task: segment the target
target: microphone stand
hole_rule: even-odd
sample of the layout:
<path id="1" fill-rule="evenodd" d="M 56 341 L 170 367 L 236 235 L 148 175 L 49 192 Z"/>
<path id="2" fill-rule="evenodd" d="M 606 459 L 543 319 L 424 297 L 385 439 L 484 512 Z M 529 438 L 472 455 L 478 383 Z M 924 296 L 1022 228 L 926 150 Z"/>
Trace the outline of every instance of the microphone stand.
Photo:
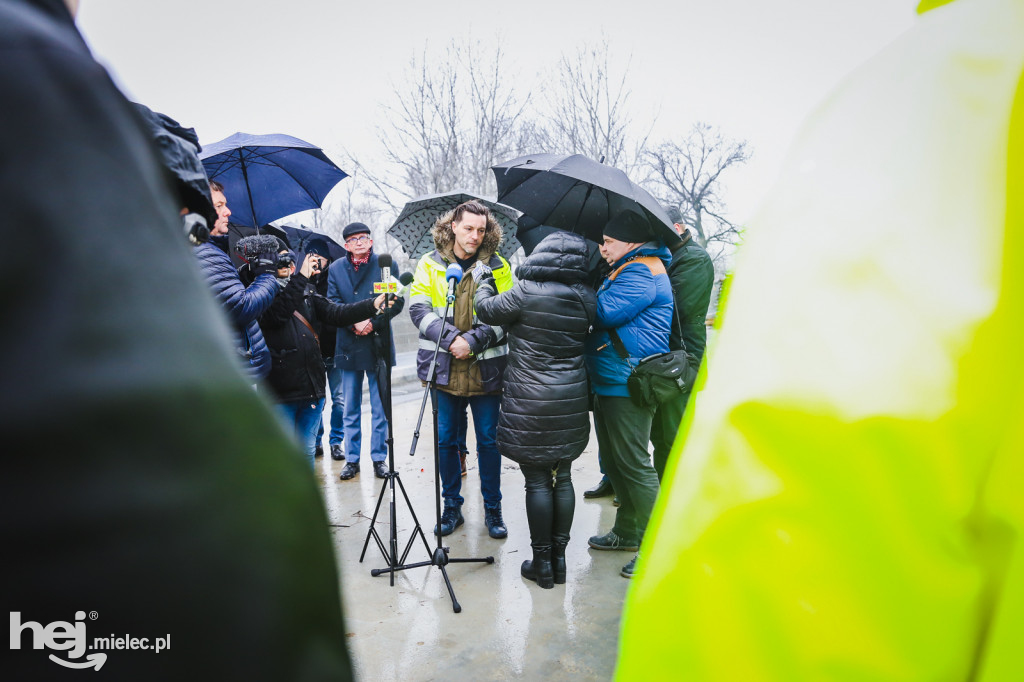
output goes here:
<path id="1" fill-rule="evenodd" d="M 394 439 L 392 423 L 391 366 L 391 320 L 388 319 L 384 331 L 374 330 L 383 347 L 383 351 L 376 353 L 376 369 L 378 392 L 384 409 L 387 425 L 388 471 L 384 479 L 359 560 L 363 562 L 371 536 L 374 540 L 388 564 L 388 569 L 372 569 L 371 575 L 376 576 L 385 571 L 390 572 L 390 585 L 394 587 L 394 571 L 399 570 L 404 563 L 418 534 L 428 554 L 431 550 L 400 477 L 394 466 Z M 399 558 L 398 550 L 396 501 L 396 482 L 400 490 L 414 522 L 413 530 Z M 375 526 L 385 495 L 389 489 L 391 494 L 389 508 L 390 527 L 387 545 L 383 541 Z M 386 294 L 385 311 L 387 311 L 387 299 L 392 295 Z"/>
<path id="2" fill-rule="evenodd" d="M 455 295 L 450 293 L 447 299 L 444 313 L 441 317 L 441 325 L 430 365 L 410 452 L 410 456 L 414 456 L 418 443 L 427 397 L 430 396 L 432 405 L 432 420 L 434 432 L 434 476 L 436 525 L 435 526 L 436 546 L 432 553 L 418 521 L 400 562 L 391 561 L 386 568 L 371 570 L 371 575 L 375 577 L 387 572 L 391 574 L 391 585 L 394 585 L 394 572 L 426 566 L 435 566 L 440 569 L 442 575 L 452 602 L 454 613 L 460 613 L 462 608 L 455 595 L 446 567 L 450 563 L 494 563 L 494 556 L 479 558 L 453 558 L 449 556 L 449 548 L 442 545 L 441 526 L 441 497 L 439 441 L 438 433 L 438 402 L 436 392 L 436 370 L 440 344 L 449 311 Z M 403 564 L 417 532 L 423 540 L 428 552 L 431 556 L 430 560 L 409 564 Z M 389 446 L 393 445 L 390 439 L 390 414 L 389 417 Z M 394 529 L 394 516 L 392 516 L 392 529 Z M 384 551 L 382 544 L 378 538 L 378 543 Z M 406 495 L 406 502 L 411 506 Z"/>

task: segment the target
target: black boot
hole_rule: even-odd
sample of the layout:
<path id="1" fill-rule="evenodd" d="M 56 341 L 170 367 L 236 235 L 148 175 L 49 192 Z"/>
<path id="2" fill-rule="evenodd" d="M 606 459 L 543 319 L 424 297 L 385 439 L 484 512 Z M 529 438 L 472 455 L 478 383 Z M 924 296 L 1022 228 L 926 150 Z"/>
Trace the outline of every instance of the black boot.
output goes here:
<path id="1" fill-rule="evenodd" d="M 555 584 L 566 584 L 566 570 L 565 553 L 566 545 L 561 543 L 555 542 L 552 546 L 552 561 L 553 579 Z"/>
<path id="2" fill-rule="evenodd" d="M 545 545 L 543 546 L 533 546 L 533 561 L 528 560 L 523 562 L 521 568 L 521 576 L 529 580 L 534 581 L 542 588 L 551 589 L 554 585 L 554 581 L 551 558 L 551 545 Z"/>

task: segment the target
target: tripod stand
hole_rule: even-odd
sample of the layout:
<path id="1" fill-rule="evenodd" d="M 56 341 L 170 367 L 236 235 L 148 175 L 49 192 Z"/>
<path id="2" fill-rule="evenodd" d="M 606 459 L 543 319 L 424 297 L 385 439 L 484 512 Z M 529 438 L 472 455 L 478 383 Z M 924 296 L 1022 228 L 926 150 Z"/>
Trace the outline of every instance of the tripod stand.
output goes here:
<path id="1" fill-rule="evenodd" d="M 385 573 L 390 574 L 390 585 L 394 586 L 395 572 L 426 566 L 435 566 L 440 569 L 452 603 L 454 613 L 461 613 L 462 607 L 457 600 L 446 569 L 447 564 L 479 562 L 493 564 L 493 555 L 482 558 L 449 558 L 449 548 L 443 546 L 440 533 L 441 515 L 440 461 L 438 433 L 438 408 L 435 377 L 440 343 L 450 307 L 453 302 L 453 296 L 449 296 L 447 301 L 429 369 L 416 427 L 409 456 L 414 456 L 418 442 L 427 396 L 431 396 L 434 437 L 434 478 L 436 523 L 435 527 L 436 547 L 432 552 L 398 473 L 394 468 L 394 446 L 392 420 L 390 348 L 391 330 L 389 323 L 384 335 L 386 352 L 381 355 L 385 360 L 377 360 L 378 385 L 388 425 L 388 453 L 389 471 L 385 477 L 360 558 L 362 563 L 371 536 L 375 541 L 388 564 L 386 568 L 372 569 L 370 574 L 375 577 Z M 396 480 L 414 521 L 414 526 L 400 558 L 398 554 L 398 545 L 396 515 Z M 374 527 L 387 489 L 391 489 L 389 541 L 387 547 Z M 417 536 L 421 538 L 431 560 L 408 564 L 404 563 Z M 379 380 L 382 373 L 387 381 Z"/>

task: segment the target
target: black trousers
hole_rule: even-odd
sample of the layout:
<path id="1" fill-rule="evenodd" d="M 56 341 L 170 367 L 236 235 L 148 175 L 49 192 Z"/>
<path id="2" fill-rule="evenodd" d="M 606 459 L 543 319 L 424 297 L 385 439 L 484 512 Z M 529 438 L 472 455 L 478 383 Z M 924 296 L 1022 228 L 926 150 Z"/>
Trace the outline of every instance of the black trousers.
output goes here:
<path id="1" fill-rule="evenodd" d="M 550 548 L 554 544 L 563 547 L 568 544 L 575 506 L 575 495 L 570 472 L 571 460 L 561 460 L 553 465 L 538 465 L 520 464 L 525 480 L 527 518 L 531 537 L 531 546 L 536 549 Z"/>

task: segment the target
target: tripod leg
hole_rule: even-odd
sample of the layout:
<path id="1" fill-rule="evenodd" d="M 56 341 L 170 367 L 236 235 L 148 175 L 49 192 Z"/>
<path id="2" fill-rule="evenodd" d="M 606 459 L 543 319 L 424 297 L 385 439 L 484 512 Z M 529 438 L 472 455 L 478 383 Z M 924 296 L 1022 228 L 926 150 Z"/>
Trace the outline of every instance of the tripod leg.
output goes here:
<path id="1" fill-rule="evenodd" d="M 375 531 L 375 523 L 381 507 L 387 487 L 387 481 L 385 481 L 381 489 L 373 515 L 371 519 L 370 526 L 360 555 L 359 562 L 363 562 L 369 541 L 371 536 L 374 536 L 382 552 L 386 554 L 385 548 Z"/>

